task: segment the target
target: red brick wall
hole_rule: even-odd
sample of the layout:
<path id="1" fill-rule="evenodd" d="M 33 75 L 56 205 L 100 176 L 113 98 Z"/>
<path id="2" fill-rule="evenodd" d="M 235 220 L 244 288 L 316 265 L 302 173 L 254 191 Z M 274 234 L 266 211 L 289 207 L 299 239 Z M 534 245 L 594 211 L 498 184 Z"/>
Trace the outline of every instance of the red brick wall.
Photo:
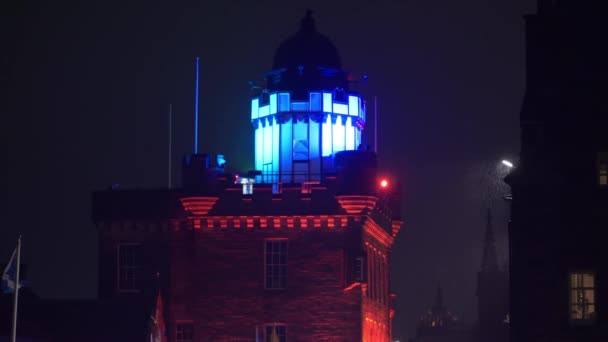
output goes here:
<path id="1" fill-rule="evenodd" d="M 157 273 L 160 273 L 160 284 L 164 289 L 169 283 L 167 239 L 170 235 L 166 221 L 146 221 L 126 220 L 124 221 L 111 221 L 98 223 L 99 239 L 99 264 L 98 295 L 100 299 L 105 300 L 121 299 L 125 296 L 132 297 L 142 297 L 143 301 L 148 301 L 152 306 L 159 284 Z M 123 243 L 136 244 L 140 245 L 139 253 L 137 262 L 139 267 L 137 271 L 138 283 L 140 287 L 137 292 L 129 293 L 122 293 L 117 290 L 117 282 L 118 246 Z"/>
<path id="2" fill-rule="evenodd" d="M 254 340 L 255 326 L 273 322 L 286 323 L 289 341 L 361 341 L 361 312 L 362 296 L 360 287 L 344 290 L 348 286 L 345 275 L 348 271 L 350 253 L 361 248 L 361 230 L 350 228 L 233 228 L 206 228 L 175 232 L 170 245 L 171 281 L 169 296 L 170 303 L 169 314 L 171 337 L 170 342 L 174 340 L 174 321 L 192 320 L 195 328 L 195 341 L 202 342 L 236 340 L 240 338 Z M 285 238 L 289 239 L 287 290 L 264 290 L 264 238 Z"/>
<path id="3" fill-rule="evenodd" d="M 389 237 L 381 232 L 385 231 L 373 221 L 367 220 L 363 232 L 363 247 L 366 252 L 368 269 L 366 289 L 362 307 L 363 325 L 363 342 L 390 342 L 391 338 L 391 321 L 390 312 L 391 306 L 390 289 L 389 258 L 392 241 Z"/>

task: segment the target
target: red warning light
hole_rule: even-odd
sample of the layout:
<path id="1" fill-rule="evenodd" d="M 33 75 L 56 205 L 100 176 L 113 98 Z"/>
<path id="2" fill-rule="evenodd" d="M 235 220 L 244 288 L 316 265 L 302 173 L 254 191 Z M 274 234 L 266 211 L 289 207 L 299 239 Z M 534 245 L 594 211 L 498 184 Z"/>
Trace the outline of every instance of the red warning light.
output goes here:
<path id="1" fill-rule="evenodd" d="M 383 188 L 387 188 L 388 186 L 388 181 L 386 179 L 382 179 L 380 182 L 380 187 Z"/>

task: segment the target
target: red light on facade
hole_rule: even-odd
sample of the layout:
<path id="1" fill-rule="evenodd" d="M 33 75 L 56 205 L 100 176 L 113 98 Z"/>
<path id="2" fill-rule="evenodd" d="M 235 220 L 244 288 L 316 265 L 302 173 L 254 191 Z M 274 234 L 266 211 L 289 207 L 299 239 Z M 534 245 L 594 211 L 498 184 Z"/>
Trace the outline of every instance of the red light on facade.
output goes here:
<path id="1" fill-rule="evenodd" d="M 383 178 L 380 182 L 380 187 L 383 188 L 387 188 L 389 183 L 388 184 L 388 180 L 384 179 Z"/>

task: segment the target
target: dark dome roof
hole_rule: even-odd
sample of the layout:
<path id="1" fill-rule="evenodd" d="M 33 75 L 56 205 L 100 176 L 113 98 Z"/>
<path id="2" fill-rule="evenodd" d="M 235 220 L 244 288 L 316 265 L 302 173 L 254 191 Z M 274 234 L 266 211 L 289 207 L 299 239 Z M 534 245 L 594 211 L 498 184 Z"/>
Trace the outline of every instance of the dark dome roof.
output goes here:
<path id="1" fill-rule="evenodd" d="M 315 26 L 311 11 L 307 11 L 305 18 L 301 22 L 301 26 L 299 31 L 294 35 L 281 43 L 274 56 L 273 70 L 285 67 L 310 66 L 326 67 L 338 69 L 341 69 L 341 62 L 339 54 L 336 48 L 327 37 L 317 32 Z"/>

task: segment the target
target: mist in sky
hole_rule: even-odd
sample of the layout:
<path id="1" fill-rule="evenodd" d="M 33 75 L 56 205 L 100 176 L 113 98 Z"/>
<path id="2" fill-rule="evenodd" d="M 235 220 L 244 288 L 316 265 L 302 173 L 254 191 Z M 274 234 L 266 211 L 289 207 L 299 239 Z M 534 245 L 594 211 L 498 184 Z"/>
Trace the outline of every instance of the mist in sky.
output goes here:
<path id="1" fill-rule="evenodd" d="M 23 256 L 32 288 L 44 297 L 94 297 L 97 284 L 97 237 L 90 216 L 90 192 L 119 183 L 121 188 L 157 188 L 167 186 L 167 117 L 170 103 L 173 109 L 173 182 L 179 185 L 181 157 L 193 151 L 194 59 L 200 55 L 200 152 L 223 153 L 233 170 L 250 170 L 253 166 L 253 130 L 249 118 L 249 80 L 261 85 L 263 72 L 270 71 L 274 52 L 284 39 L 295 33 L 306 10 L 313 9 L 318 31 L 328 36 L 341 53 L 343 67 L 356 75 L 369 74 L 369 82 L 356 88 L 368 99 L 368 118 L 372 118 L 371 101 L 377 96 L 378 118 L 379 164 L 382 171 L 402 183 L 404 225 L 392 250 L 392 289 L 397 295 L 394 336 L 403 339 L 413 335 L 418 316 L 433 302 L 437 284 L 441 280 L 446 304 L 466 322 L 476 321 L 475 280 L 480 265 L 486 206 L 490 203 L 495 210 L 494 223 L 500 261 L 506 262 L 506 204 L 501 198 L 509 189 L 500 183 L 500 159 L 517 157 L 519 134 L 518 121 L 524 88 L 525 57 L 523 15 L 535 11 L 533 0 L 497 1 L 356 1 L 282 1 L 150 2 L 29 2 L 7 7 L 1 24 L 5 46 L 1 64 L 8 97 L 2 109 L 3 169 L 3 222 L 0 238 L 0 260 L 8 260 L 19 233 L 23 234 Z M 364 133 L 365 142 L 373 144 L 372 121 Z"/>

